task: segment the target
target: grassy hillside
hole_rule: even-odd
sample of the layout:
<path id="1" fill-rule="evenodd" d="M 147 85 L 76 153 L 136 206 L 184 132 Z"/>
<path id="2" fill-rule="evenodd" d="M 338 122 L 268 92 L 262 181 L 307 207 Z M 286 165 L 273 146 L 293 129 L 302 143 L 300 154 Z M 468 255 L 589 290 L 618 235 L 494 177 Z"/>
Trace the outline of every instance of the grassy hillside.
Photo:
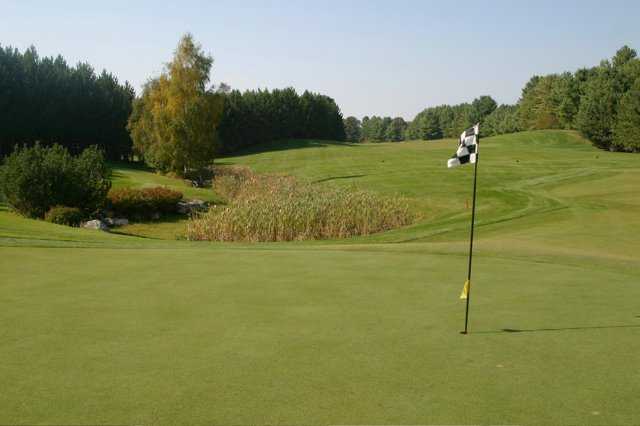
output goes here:
<path id="1" fill-rule="evenodd" d="M 186 199 L 199 199 L 213 203 L 220 203 L 220 198 L 209 188 L 195 188 L 187 181 L 158 174 L 141 165 L 133 166 L 129 164 L 113 164 L 113 188 L 127 187 L 140 188 L 162 186 L 181 192 Z M 160 222 L 156 221 L 140 222 L 117 228 L 114 232 L 129 235 L 172 240 L 183 237 L 187 221 L 183 215 L 173 215 Z"/>
<path id="2" fill-rule="evenodd" d="M 410 227 L 366 238 L 304 243 L 230 244 L 159 240 L 68 228 L 20 218 L 0 210 L 0 322 L 1 328 L 0 375 L 7 391 L 0 396 L 0 423 L 240 424 L 635 424 L 640 416 L 635 400 L 640 388 L 640 296 L 637 235 L 640 224 L 640 156 L 597 151 L 573 132 L 545 131 L 503 136 L 481 140 L 478 223 L 470 335 L 461 336 L 464 305 L 458 298 L 465 276 L 472 168 L 446 169 L 445 162 L 455 149 L 455 141 L 350 145 L 296 140 L 220 161 L 227 164 L 247 164 L 259 172 L 284 172 L 325 185 L 348 185 L 407 196 L 423 218 Z M 120 169 L 116 175 L 116 185 L 138 185 L 164 178 L 139 170 Z"/>

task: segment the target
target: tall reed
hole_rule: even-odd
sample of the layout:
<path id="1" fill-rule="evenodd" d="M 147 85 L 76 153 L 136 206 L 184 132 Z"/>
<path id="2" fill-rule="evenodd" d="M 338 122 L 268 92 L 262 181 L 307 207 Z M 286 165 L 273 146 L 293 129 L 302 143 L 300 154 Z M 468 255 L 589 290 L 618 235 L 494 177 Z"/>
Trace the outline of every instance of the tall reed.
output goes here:
<path id="1" fill-rule="evenodd" d="M 406 201 L 402 198 L 382 196 L 368 191 L 317 185 L 301 182 L 289 176 L 257 175 L 244 169 L 217 175 L 213 184 L 217 191 L 228 199 L 228 205 L 209 208 L 208 212 L 197 215 L 187 224 L 187 238 L 191 240 L 242 241 L 280 241 L 325 239 L 367 235 L 403 226 L 412 222 L 413 216 Z"/>

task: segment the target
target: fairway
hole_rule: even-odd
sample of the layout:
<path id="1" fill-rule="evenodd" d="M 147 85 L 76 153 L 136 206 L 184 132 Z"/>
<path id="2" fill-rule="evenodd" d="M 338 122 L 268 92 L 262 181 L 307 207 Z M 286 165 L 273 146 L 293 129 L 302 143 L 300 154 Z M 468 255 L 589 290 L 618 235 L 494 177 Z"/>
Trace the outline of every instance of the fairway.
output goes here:
<path id="1" fill-rule="evenodd" d="M 413 225 L 381 234 L 339 241 L 245 244 L 199 243 L 151 237 L 171 235 L 181 222 L 170 224 L 171 232 L 143 232 L 148 238 L 75 229 L 22 218 L 0 209 L 0 378 L 0 424 L 618 424 L 640 424 L 640 303 L 638 233 L 640 226 L 640 156 L 599 150 L 571 131 L 534 131 L 482 139 L 478 174 L 478 203 L 470 334 L 463 337 L 464 304 L 458 297 L 466 276 L 472 168 L 446 169 L 446 159 L 455 151 L 456 141 L 351 144 L 325 141 L 292 141 L 276 143 L 216 162 L 245 165 L 260 173 L 285 173 L 322 185 L 350 186 L 407 197 L 419 218 Z M 171 180 L 143 170 L 117 168 L 115 185 L 171 184 Z M 185 189 L 190 197 L 218 201 L 214 191 Z"/>

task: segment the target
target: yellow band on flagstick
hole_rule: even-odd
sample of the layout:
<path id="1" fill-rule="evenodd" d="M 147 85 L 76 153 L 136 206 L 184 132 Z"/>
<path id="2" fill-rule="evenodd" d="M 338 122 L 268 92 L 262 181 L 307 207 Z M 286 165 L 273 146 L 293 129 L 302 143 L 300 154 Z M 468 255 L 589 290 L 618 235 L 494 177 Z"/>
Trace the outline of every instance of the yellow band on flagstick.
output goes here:
<path id="1" fill-rule="evenodd" d="M 466 280 L 462 291 L 460 297 L 460 299 L 467 299 L 468 297 L 470 285 L 470 280 Z"/>

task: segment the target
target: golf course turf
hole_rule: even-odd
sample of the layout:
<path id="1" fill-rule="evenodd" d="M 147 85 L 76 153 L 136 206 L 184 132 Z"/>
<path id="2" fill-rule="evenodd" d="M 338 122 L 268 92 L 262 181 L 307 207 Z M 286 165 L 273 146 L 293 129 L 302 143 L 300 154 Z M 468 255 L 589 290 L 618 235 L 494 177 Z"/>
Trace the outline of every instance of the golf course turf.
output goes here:
<path id="1" fill-rule="evenodd" d="M 3 207 L 0 214 L 0 424 L 495 424 L 640 424 L 640 350 L 640 155 L 599 151 L 573 131 L 537 131 L 481 139 L 476 240 L 469 335 L 461 335 L 465 305 L 458 297 L 466 277 L 472 166 L 446 170 L 446 160 L 455 151 L 456 141 L 355 144 L 320 141 L 288 141 L 216 161 L 221 164 L 243 164 L 260 173 L 285 173 L 323 185 L 343 185 L 406 196 L 419 217 L 414 225 L 376 235 L 337 241 L 250 244 L 194 242 L 155 238 L 153 229 L 139 233 L 148 238 L 65 227 L 19 217 Z M 144 170 L 117 167 L 113 185 L 171 184 L 170 179 Z M 219 200 L 213 191 L 184 189 L 187 196 Z"/>

